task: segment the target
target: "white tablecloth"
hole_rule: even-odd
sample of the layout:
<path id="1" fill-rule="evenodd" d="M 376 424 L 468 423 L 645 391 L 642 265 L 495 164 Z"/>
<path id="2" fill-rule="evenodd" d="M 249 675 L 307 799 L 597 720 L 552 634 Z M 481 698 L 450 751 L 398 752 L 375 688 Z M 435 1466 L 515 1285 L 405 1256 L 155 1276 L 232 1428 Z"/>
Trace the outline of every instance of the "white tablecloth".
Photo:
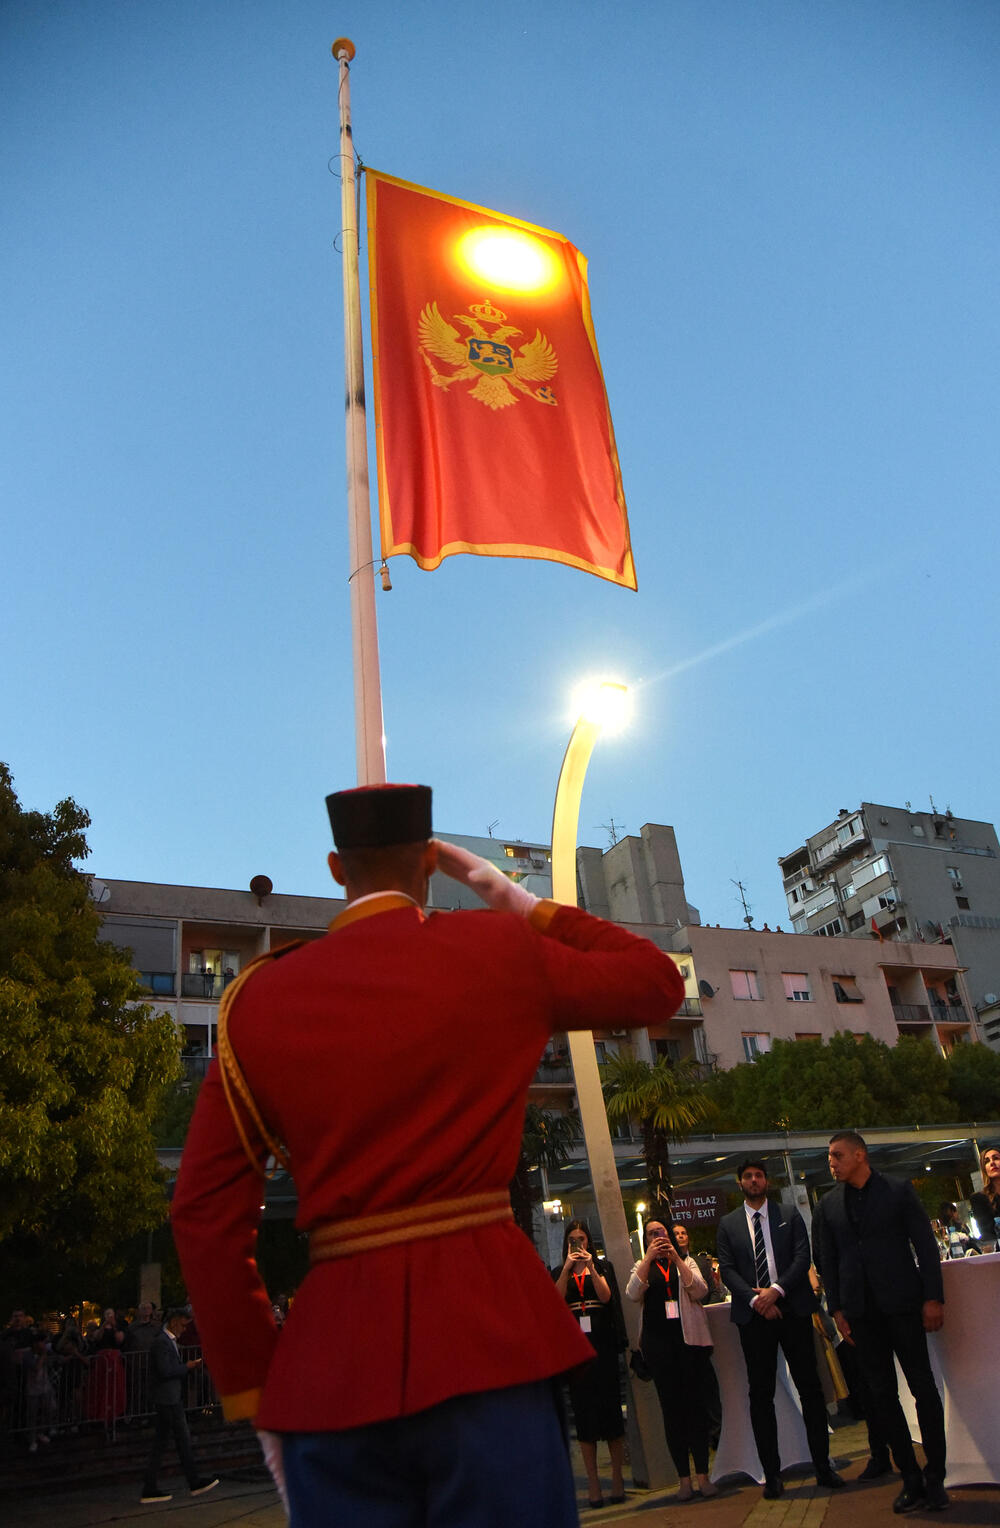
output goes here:
<path id="1" fill-rule="evenodd" d="M 944 1262 L 945 1323 L 940 1332 L 929 1335 L 928 1344 L 931 1362 L 943 1401 L 948 1459 L 947 1486 L 1000 1483 L 1000 1337 L 996 1328 L 1000 1306 L 1000 1253 Z M 900 1398 L 914 1441 L 919 1441 L 914 1402 L 897 1364 Z"/>
<path id="2" fill-rule="evenodd" d="M 722 1403 L 722 1427 L 719 1445 L 710 1477 L 715 1481 L 732 1474 L 742 1473 L 763 1484 L 764 1476 L 750 1422 L 746 1368 L 737 1327 L 731 1320 L 730 1303 L 706 1305 L 714 1347 L 713 1361 L 718 1378 Z M 780 1459 L 783 1467 L 810 1462 L 810 1455 L 796 1392 L 783 1357 L 779 1352 L 775 1400 Z"/>

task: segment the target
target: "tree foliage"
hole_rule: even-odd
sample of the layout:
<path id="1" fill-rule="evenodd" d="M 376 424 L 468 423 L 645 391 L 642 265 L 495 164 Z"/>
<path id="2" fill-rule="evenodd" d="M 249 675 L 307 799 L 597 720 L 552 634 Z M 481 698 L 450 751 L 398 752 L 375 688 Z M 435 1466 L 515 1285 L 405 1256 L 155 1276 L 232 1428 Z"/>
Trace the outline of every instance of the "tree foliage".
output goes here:
<path id="1" fill-rule="evenodd" d="M 955 1047 L 947 1059 L 948 1090 L 956 1109 L 955 1119 L 970 1122 L 991 1122 L 1000 1120 L 1000 1054 L 983 1044 L 964 1044 Z"/>
<path id="2" fill-rule="evenodd" d="M 695 1126 L 708 1120 L 714 1112 L 714 1106 L 696 1065 L 688 1061 L 674 1062 L 663 1056 L 650 1063 L 625 1052 L 616 1052 L 600 1068 L 607 1115 L 612 1125 L 634 1119 L 641 1123 L 650 1212 L 669 1213 L 667 1202 L 672 1192 L 669 1143 L 682 1141 Z"/>
<path id="3" fill-rule="evenodd" d="M 903 1035 L 893 1047 L 866 1035 L 859 1040 L 849 1033 L 837 1033 L 829 1042 L 776 1040 L 770 1052 L 716 1076 L 708 1086 L 718 1110 L 718 1128 L 724 1131 L 757 1131 L 862 1128 L 883 1125 L 924 1126 L 1000 1116 L 1000 1058 L 979 1045 L 959 1045 L 946 1061 L 933 1041 Z"/>
<path id="4" fill-rule="evenodd" d="M 179 1070 L 177 1035 L 171 1020 L 138 1001 L 137 981 L 126 956 L 98 938 L 99 918 L 90 898 L 88 880 L 73 864 L 89 853 L 85 837 L 90 818 L 71 798 L 60 802 L 51 814 L 21 809 L 8 768 L 0 764 L 0 1242 L 6 1260 L 28 1268 L 34 1258 L 64 1259 L 76 1266 L 101 1263 L 127 1236 L 156 1227 L 165 1216 L 165 1196 L 150 1129 L 162 1092 Z"/>
<path id="5" fill-rule="evenodd" d="M 517 1169 L 510 1185 L 511 1202 L 515 1220 L 531 1239 L 533 1232 L 533 1206 L 540 1200 L 540 1175 L 536 1171 L 540 1166 L 553 1171 L 570 1161 L 571 1149 L 580 1136 L 579 1119 L 574 1115 L 544 1110 L 529 1102 L 526 1108 L 520 1155 Z"/>

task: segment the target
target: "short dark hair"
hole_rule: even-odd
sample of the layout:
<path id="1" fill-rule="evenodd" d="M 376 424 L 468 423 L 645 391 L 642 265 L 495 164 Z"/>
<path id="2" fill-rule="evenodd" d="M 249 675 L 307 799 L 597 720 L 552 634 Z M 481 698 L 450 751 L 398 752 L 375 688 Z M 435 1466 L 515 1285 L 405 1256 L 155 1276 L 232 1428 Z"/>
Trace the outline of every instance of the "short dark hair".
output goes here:
<path id="1" fill-rule="evenodd" d="M 863 1137 L 855 1131 L 846 1130 L 837 1132 L 830 1137 L 829 1145 L 839 1142 L 843 1142 L 856 1150 L 863 1150 L 867 1153 L 867 1144 Z"/>
<path id="2" fill-rule="evenodd" d="M 183 1318 L 186 1321 L 190 1322 L 192 1318 L 192 1313 L 190 1305 L 179 1305 L 168 1308 L 164 1317 L 164 1325 L 167 1325 L 174 1320 Z"/>
<path id="3" fill-rule="evenodd" d="M 756 1158 L 748 1157 L 741 1162 L 737 1171 L 737 1179 L 740 1180 L 746 1171 L 751 1168 L 755 1168 L 761 1171 L 764 1175 L 765 1179 L 769 1178 L 768 1170 L 766 1164 L 761 1160 Z"/>
<path id="4" fill-rule="evenodd" d="M 428 846 L 428 840 L 388 846 L 342 849 L 338 851 L 344 876 L 355 887 L 380 890 L 399 876 L 408 879 L 420 872 Z"/>

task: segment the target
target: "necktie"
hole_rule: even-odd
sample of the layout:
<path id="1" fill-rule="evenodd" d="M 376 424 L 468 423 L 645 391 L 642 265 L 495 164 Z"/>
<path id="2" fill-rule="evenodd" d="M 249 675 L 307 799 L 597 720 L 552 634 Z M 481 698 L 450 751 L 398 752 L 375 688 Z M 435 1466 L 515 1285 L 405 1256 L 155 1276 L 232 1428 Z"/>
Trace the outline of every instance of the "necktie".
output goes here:
<path id="1" fill-rule="evenodd" d="M 768 1287 L 771 1283 L 768 1267 L 768 1263 L 761 1222 L 761 1215 L 758 1211 L 753 1214 L 754 1230 L 754 1253 L 757 1287 L 762 1288 Z"/>

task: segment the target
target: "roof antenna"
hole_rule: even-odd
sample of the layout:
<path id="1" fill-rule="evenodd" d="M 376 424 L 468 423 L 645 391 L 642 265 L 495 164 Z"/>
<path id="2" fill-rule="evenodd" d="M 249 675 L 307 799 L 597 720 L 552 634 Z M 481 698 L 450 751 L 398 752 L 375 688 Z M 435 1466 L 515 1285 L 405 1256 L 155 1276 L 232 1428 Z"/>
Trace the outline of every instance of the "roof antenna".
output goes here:
<path id="1" fill-rule="evenodd" d="M 615 846 L 619 840 L 624 830 L 625 824 L 616 824 L 612 815 L 609 823 L 598 825 L 609 835 L 609 847 Z"/>
<path id="2" fill-rule="evenodd" d="M 744 917 L 742 921 L 746 924 L 748 930 L 753 928 L 753 919 L 752 912 L 747 902 L 746 895 L 746 889 L 741 881 L 731 879 L 733 884 L 737 886 L 744 911 Z"/>
<path id="3" fill-rule="evenodd" d="M 501 819 L 496 819 L 488 825 L 488 835 L 491 839 L 493 836 L 493 829 L 500 824 Z"/>

